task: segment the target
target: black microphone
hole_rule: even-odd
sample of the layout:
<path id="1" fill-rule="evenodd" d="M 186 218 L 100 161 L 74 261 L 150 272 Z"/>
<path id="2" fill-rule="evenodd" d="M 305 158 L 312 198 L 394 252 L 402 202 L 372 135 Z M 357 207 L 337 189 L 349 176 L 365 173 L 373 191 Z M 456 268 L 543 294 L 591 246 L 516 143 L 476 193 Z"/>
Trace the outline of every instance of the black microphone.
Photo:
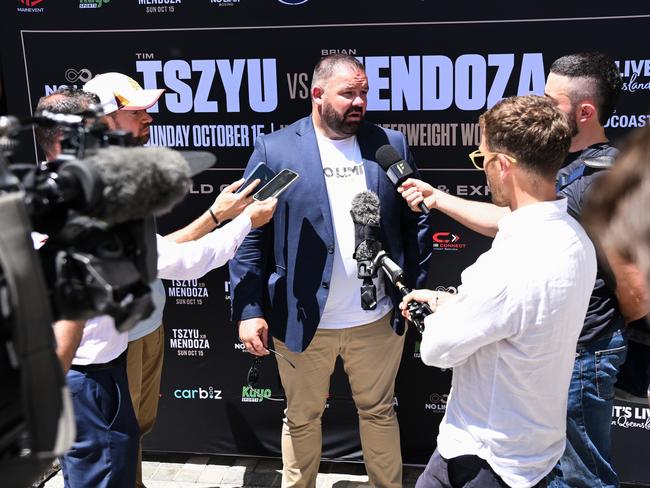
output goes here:
<path id="1" fill-rule="evenodd" d="M 76 179 L 87 204 L 86 215 L 103 220 L 110 224 L 115 224 L 165 214 L 184 198 L 191 186 L 190 168 L 181 154 L 170 149 L 159 147 L 109 147 L 98 151 L 95 155 L 84 160 L 72 160 L 61 165 L 59 175 L 64 178 Z M 97 194 L 97 186 L 91 173 L 96 173 L 101 183 L 101 193 Z"/>
<path id="2" fill-rule="evenodd" d="M 392 183 L 397 187 L 414 174 L 414 171 L 410 164 L 402 158 L 392 145 L 387 144 L 380 147 L 376 152 L 375 158 L 377 162 L 384 170 Z M 426 215 L 429 214 L 429 209 L 423 201 L 419 205 L 420 210 Z"/>

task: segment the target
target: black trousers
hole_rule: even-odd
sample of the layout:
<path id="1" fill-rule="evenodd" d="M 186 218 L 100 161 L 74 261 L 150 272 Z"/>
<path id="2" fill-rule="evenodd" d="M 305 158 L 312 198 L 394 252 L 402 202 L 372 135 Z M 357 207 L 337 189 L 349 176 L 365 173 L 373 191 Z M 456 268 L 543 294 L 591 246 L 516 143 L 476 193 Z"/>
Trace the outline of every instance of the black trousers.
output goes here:
<path id="1" fill-rule="evenodd" d="M 510 488 L 495 472 L 486 461 L 474 455 L 465 455 L 453 458 L 448 460 L 442 457 L 436 449 L 423 472 L 416 482 L 415 488 Z M 542 479 L 534 488 L 546 488 L 546 481 Z"/>

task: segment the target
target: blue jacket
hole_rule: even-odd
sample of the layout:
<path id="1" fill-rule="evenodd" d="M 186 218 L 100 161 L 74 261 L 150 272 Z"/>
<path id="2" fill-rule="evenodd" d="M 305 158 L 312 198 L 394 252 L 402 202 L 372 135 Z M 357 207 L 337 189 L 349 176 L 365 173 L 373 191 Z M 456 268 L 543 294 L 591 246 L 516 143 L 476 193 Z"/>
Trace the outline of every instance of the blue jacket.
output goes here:
<path id="1" fill-rule="evenodd" d="M 277 172 L 285 167 L 295 170 L 301 176 L 280 196 L 273 220 L 261 228 L 251 231 L 230 262 L 231 290 L 234 322 L 260 316 L 266 319 L 272 335 L 285 343 L 290 350 L 297 352 L 305 350 L 316 332 L 328 295 L 333 263 L 335 240 L 327 191 L 316 136 L 311 117 L 306 117 L 283 129 L 257 138 L 254 151 L 245 170 L 246 176 L 260 160 Z M 405 272 L 407 287 L 420 287 L 425 284 L 431 253 L 431 234 L 427 217 L 411 211 L 381 168 L 374 160 L 376 149 L 385 144 L 390 144 L 412 165 L 412 160 L 405 137 L 399 132 L 364 123 L 357 134 L 364 166 L 367 188 L 378 195 L 381 203 L 381 228 L 383 248 Z M 392 326 L 399 335 L 404 333 L 404 323 L 400 314 L 393 311 Z M 386 290 L 396 309 L 401 297 L 388 281 Z"/>

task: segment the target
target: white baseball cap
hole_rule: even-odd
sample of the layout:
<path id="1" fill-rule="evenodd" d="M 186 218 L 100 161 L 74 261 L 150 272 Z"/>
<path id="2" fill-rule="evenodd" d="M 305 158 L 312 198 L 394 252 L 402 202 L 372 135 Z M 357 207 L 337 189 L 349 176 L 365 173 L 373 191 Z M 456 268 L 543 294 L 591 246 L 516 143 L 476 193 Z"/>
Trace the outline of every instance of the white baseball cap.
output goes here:
<path id="1" fill-rule="evenodd" d="M 164 91 L 164 89 L 143 89 L 137 81 L 123 74 L 115 72 L 110 72 L 97 75 L 83 86 L 83 90 L 94 93 L 99 97 L 105 114 L 109 114 L 119 110 L 142 110 L 147 109 L 155 104 Z"/>

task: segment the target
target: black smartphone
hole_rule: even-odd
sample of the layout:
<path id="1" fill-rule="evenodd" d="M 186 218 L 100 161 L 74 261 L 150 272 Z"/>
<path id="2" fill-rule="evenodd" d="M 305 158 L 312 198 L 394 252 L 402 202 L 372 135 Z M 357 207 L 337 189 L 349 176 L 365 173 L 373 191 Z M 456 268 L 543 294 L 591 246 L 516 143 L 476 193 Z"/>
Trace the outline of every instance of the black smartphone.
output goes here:
<path id="1" fill-rule="evenodd" d="M 281 171 L 263 187 L 258 192 L 253 195 L 253 198 L 258 201 L 261 201 L 271 197 L 277 197 L 300 176 L 299 174 L 292 170 L 286 168 Z"/>
<path id="2" fill-rule="evenodd" d="M 256 188 L 259 190 L 266 184 L 276 176 L 276 173 L 271 169 L 263 162 L 259 162 L 245 179 L 243 183 L 234 193 L 239 193 L 242 191 L 256 179 L 260 179 L 260 182 Z"/>

